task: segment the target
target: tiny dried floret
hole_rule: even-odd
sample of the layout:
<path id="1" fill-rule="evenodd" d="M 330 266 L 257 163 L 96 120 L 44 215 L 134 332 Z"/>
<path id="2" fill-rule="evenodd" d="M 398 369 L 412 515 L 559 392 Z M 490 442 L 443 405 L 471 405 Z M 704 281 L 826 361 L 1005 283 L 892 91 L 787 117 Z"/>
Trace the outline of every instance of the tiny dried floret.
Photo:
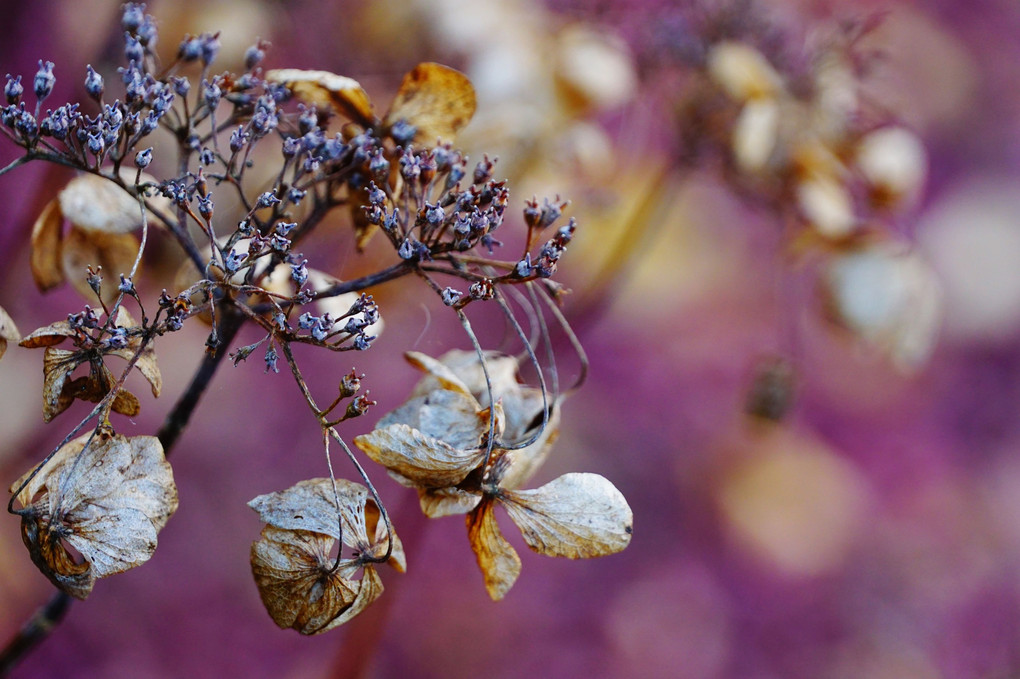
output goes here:
<path id="1" fill-rule="evenodd" d="M 318 634 L 334 628 L 353 618 L 382 594 L 383 584 L 374 564 L 386 561 L 399 572 L 405 572 L 406 562 L 402 546 L 395 533 L 388 532 L 377 506 L 363 486 L 346 480 L 321 478 L 303 481 L 284 491 L 258 496 L 248 503 L 266 524 L 259 540 L 252 544 L 251 559 L 252 571 L 264 605 L 275 623 L 282 628 L 292 628 L 306 635 Z M 337 540 L 353 550 L 351 556 L 329 556 Z M 360 569 L 363 577 L 354 579 Z"/>
<path id="2" fill-rule="evenodd" d="M 159 439 L 151 436 L 128 437 L 98 433 L 83 436 L 66 444 L 30 478 L 31 471 L 10 487 L 21 505 L 22 537 L 36 566 L 61 590 L 79 599 L 86 599 L 96 580 L 140 565 L 151 557 L 157 547 L 157 535 L 177 509 L 178 499 L 170 465 L 166 462 Z M 68 549 L 68 545 L 80 554 L 80 560 Z"/>

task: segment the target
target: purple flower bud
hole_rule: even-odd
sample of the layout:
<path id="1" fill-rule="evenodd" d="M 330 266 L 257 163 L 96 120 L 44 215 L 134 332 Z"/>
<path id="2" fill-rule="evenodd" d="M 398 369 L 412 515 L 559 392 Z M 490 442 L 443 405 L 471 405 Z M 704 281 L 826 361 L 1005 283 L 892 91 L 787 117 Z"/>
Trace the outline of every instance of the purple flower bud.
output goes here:
<path id="1" fill-rule="evenodd" d="M 216 82 L 203 81 L 203 93 L 206 104 L 210 109 L 215 108 L 219 101 L 222 95 L 220 88 Z"/>
<path id="2" fill-rule="evenodd" d="M 147 15 L 144 20 L 138 28 L 136 34 L 139 42 L 144 46 L 151 48 L 156 45 L 158 35 L 155 23 L 151 16 Z"/>
<path id="3" fill-rule="evenodd" d="M 8 104 L 15 104 L 19 102 L 24 90 L 24 89 L 21 83 L 21 77 L 20 75 L 14 78 L 9 74 L 7 74 L 7 81 L 4 92 Z"/>
<path id="4" fill-rule="evenodd" d="M 154 111 L 150 111 L 140 125 L 139 132 L 141 136 L 146 136 L 155 130 L 158 126 L 158 116 Z"/>
<path id="5" fill-rule="evenodd" d="M 232 152 L 235 153 L 239 152 L 248 141 L 248 134 L 244 132 L 242 127 L 237 127 L 231 134 L 229 142 L 229 147 Z"/>
<path id="6" fill-rule="evenodd" d="M 382 152 L 378 152 L 373 155 L 369 165 L 369 170 L 373 177 L 380 181 L 384 181 L 388 178 L 390 165 L 389 161 L 384 156 Z"/>
<path id="7" fill-rule="evenodd" d="M 145 4 L 133 3 L 126 3 L 123 7 L 123 12 L 121 20 L 121 24 L 125 31 L 136 32 L 143 22 L 144 18 L 144 14 Z"/>
<path id="8" fill-rule="evenodd" d="M 461 300 L 463 296 L 461 292 L 451 287 L 446 287 L 442 292 L 442 300 L 445 306 L 454 306 Z"/>
<path id="9" fill-rule="evenodd" d="M 126 61 L 129 63 L 133 62 L 139 64 L 143 63 L 145 53 L 145 49 L 137 39 L 129 33 L 125 33 L 125 48 L 124 52 Z"/>
<path id="10" fill-rule="evenodd" d="M 369 200 L 372 205 L 380 205 L 386 201 L 386 193 L 380 189 L 374 182 L 370 182 L 369 187 L 369 192 L 368 196 Z"/>
<path id="11" fill-rule="evenodd" d="M 250 46 L 246 51 L 244 56 L 245 68 L 249 72 L 264 59 L 265 55 L 261 41 L 258 44 Z"/>
<path id="12" fill-rule="evenodd" d="M 300 141 L 296 138 L 292 137 L 288 137 L 284 139 L 282 146 L 282 152 L 285 158 L 291 158 L 296 155 L 301 146 Z"/>
<path id="13" fill-rule="evenodd" d="M 276 197 L 275 192 L 271 191 L 267 191 L 259 195 L 256 204 L 257 209 L 269 207 L 277 204 L 281 202 L 279 198 Z"/>
<path id="14" fill-rule="evenodd" d="M 417 128 L 404 119 L 400 119 L 390 127 L 390 135 L 399 146 L 404 146 L 411 142 L 417 132 Z"/>
<path id="15" fill-rule="evenodd" d="M 308 330 L 314 326 L 318 319 L 309 312 L 305 312 L 300 315 L 298 321 L 298 327 L 302 329 Z"/>
<path id="16" fill-rule="evenodd" d="M 363 334 L 358 334 L 354 339 L 353 345 L 356 350 L 361 351 L 369 349 L 373 340 L 377 338 L 373 336 L 367 336 Z"/>
<path id="17" fill-rule="evenodd" d="M 416 251 L 409 239 L 405 239 L 398 248 L 398 255 L 401 259 L 408 260 L 412 259 L 415 255 Z"/>
<path id="18" fill-rule="evenodd" d="M 88 65 L 86 78 L 84 83 L 86 91 L 94 100 L 99 101 L 104 91 L 104 81 L 101 75 L 94 70 L 91 65 Z"/>
<path id="19" fill-rule="evenodd" d="M 51 93 L 56 80 L 53 71 L 54 63 L 48 61 L 44 62 L 40 59 L 39 64 L 39 69 L 34 78 L 34 92 L 39 101 L 44 100 Z"/>
<path id="20" fill-rule="evenodd" d="M 299 287 L 304 285 L 308 278 L 307 260 L 303 260 L 302 262 L 295 264 L 291 264 L 291 278 Z"/>
<path id="21" fill-rule="evenodd" d="M 95 134 L 89 133 L 87 140 L 87 147 L 90 152 L 97 156 L 103 153 L 105 145 L 101 134 L 97 133 Z"/>
<path id="22" fill-rule="evenodd" d="M 190 90 L 190 81 L 184 77 L 172 77 L 170 81 L 176 94 L 185 98 Z"/>
<path id="23" fill-rule="evenodd" d="M 295 188 L 291 188 L 288 193 L 287 197 L 289 201 L 297 206 L 306 195 L 307 191 Z"/>
<path id="24" fill-rule="evenodd" d="M 209 65 L 214 61 L 220 49 L 221 45 L 218 38 L 219 33 L 214 34 L 203 34 L 200 45 L 201 51 L 201 59 L 204 65 Z"/>
<path id="25" fill-rule="evenodd" d="M 198 60 L 202 54 L 202 41 L 200 37 L 186 36 L 181 42 L 178 49 L 178 58 L 185 62 L 190 62 Z"/>
<path id="26" fill-rule="evenodd" d="M 208 221 L 212 218 L 214 207 L 211 195 L 204 195 L 206 196 L 198 195 L 198 209 L 201 216 Z"/>
<path id="27" fill-rule="evenodd" d="M 445 218 L 445 214 L 442 207 L 438 205 L 430 205 L 426 203 L 425 217 L 428 223 L 433 226 L 440 224 Z"/>
<path id="28" fill-rule="evenodd" d="M 278 359 L 278 355 L 273 344 L 270 344 L 265 354 L 264 359 L 266 367 L 265 372 L 267 373 L 271 370 L 275 373 L 279 373 L 279 369 L 277 363 Z"/>

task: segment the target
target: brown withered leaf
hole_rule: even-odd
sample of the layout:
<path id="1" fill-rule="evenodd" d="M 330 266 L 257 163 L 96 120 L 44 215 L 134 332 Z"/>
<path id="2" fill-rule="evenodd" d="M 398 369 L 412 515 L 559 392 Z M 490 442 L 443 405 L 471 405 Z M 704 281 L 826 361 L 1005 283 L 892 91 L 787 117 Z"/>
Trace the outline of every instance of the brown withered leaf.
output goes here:
<path id="1" fill-rule="evenodd" d="M 61 590 L 79 599 L 87 597 L 97 579 L 141 565 L 151 557 L 157 545 L 157 535 L 177 508 L 178 500 L 172 472 L 157 438 L 150 436 L 97 435 L 88 446 L 89 434 L 68 443 L 51 458 L 17 495 L 22 521 L 22 536 L 34 563 Z M 10 488 L 13 493 L 23 484 L 30 471 Z M 78 563 L 66 545 L 77 551 L 82 560 Z"/>
<path id="2" fill-rule="evenodd" d="M 61 213 L 70 223 L 79 229 L 107 234 L 126 234 L 139 228 L 142 222 L 141 211 L 138 200 L 111 180 L 92 174 L 83 174 L 72 179 L 58 195 Z M 160 199 L 162 207 L 168 205 L 165 199 Z M 132 171 L 128 180 L 133 182 L 134 178 Z M 150 177 L 145 177 L 149 180 L 156 181 Z"/>
<path id="3" fill-rule="evenodd" d="M 356 80 L 326 71 L 293 69 L 273 69 L 265 73 L 266 82 L 281 84 L 288 88 L 299 100 L 320 110 L 334 110 L 365 127 L 371 127 L 375 121 L 372 106 L 366 92 Z"/>
<path id="4" fill-rule="evenodd" d="M 304 634 L 319 634 L 352 619 L 383 592 L 382 582 L 369 558 L 384 556 L 387 545 L 387 531 L 379 521 L 379 511 L 362 485 L 337 479 L 335 497 L 330 479 L 313 479 L 300 482 L 287 490 L 255 497 L 249 504 L 267 524 L 260 539 L 253 544 L 251 558 L 253 573 L 263 602 L 274 621 L 282 628 L 293 628 Z M 407 568 L 403 549 L 396 534 L 388 563 L 401 572 Z M 355 557 L 338 562 L 330 553 L 338 539 L 355 551 Z M 361 580 L 353 579 L 359 569 L 363 571 Z M 337 510 L 336 495 L 339 499 L 339 517 Z"/>
<path id="5" fill-rule="evenodd" d="M 372 459 L 408 481 L 410 485 L 421 488 L 443 488 L 456 485 L 485 460 L 486 452 L 482 447 L 466 450 L 456 448 L 405 424 L 394 424 L 354 438 L 355 444 Z"/>
<path id="6" fill-rule="evenodd" d="M 466 514 L 475 508 L 480 502 L 483 496 L 479 493 L 464 490 L 454 487 L 449 488 L 418 489 L 420 505 L 423 513 L 430 518 L 436 518 L 453 515 Z"/>
<path id="7" fill-rule="evenodd" d="M 8 342 L 19 342 L 21 338 L 20 334 L 13 320 L 4 309 L 0 306 L 0 359 L 5 354 Z"/>
<path id="8" fill-rule="evenodd" d="M 282 628 L 293 628 L 305 635 L 318 634 L 332 628 L 332 623 L 355 603 L 361 588 L 361 583 L 343 578 L 339 572 L 331 571 L 334 560 L 328 555 L 336 540 L 324 534 L 299 530 L 286 530 L 267 525 L 262 532 L 261 539 L 252 544 L 251 563 L 254 577 L 263 603 L 275 623 Z"/>
<path id="9" fill-rule="evenodd" d="M 494 501 L 490 498 L 485 498 L 466 518 L 469 540 L 479 566 L 484 576 L 486 590 L 492 599 L 497 601 L 503 598 L 515 582 L 521 572 L 521 563 L 518 554 L 502 535 L 494 514 Z"/>
<path id="10" fill-rule="evenodd" d="M 51 346 L 45 349 L 43 364 L 44 373 L 43 406 L 43 420 L 48 422 L 68 408 L 75 399 L 96 403 L 106 397 L 116 383 L 116 378 L 100 359 L 92 360 L 88 352 L 63 350 Z M 141 409 L 137 397 L 122 387 L 115 397 L 111 407 L 113 411 L 130 417 L 137 415 Z M 89 374 L 73 380 L 69 379 L 72 372 L 79 366 L 87 362 L 89 366 Z"/>
<path id="11" fill-rule="evenodd" d="M 438 140 L 452 142 L 459 131 L 471 120 L 477 107 L 474 88 L 467 76 L 451 68 L 433 62 L 425 62 L 419 64 L 405 75 L 396 95 L 382 123 L 387 130 L 402 119 L 416 128 L 414 142 L 430 146 L 436 144 Z"/>
<path id="12" fill-rule="evenodd" d="M 65 237 L 62 250 L 62 264 L 64 275 L 69 279 L 76 290 L 87 300 L 94 299 L 95 294 L 86 281 L 86 272 L 88 265 L 94 269 L 101 267 L 104 280 L 102 287 L 102 298 L 105 304 L 110 305 L 114 302 L 119 294 L 118 288 L 119 274 L 126 274 L 130 272 L 138 252 L 139 242 L 132 233 L 89 231 L 73 226 Z"/>
<path id="13" fill-rule="evenodd" d="M 534 551 L 551 556 L 574 558 L 590 558 L 619 552 L 629 544 L 632 532 L 633 514 L 623 495 L 605 477 L 588 473 L 568 473 L 537 489 L 520 491 L 502 491 L 499 500 L 515 524 L 519 527 L 526 542 Z"/>
<path id="14" fill-rule="evenodd" d="M 162 379 L 153 342 L 151 340 L 142 350 L 135 367 L 150 384 L 152 395 L 156 397 L 160 396 L 162 385 Z M 108 354 L 117 356 L 129 362 L 139 350 L 143 339 L 137 335 L 133 335 L 125 348 L 108 350 Z M 124 306 L 120 306 L 115 325 L 128 329 L 140 327 Z"/>
<path id="15" fill-rule="evenodd" d="M 63 216 L 58 198 L 47 204 L 33 225 L 31 236 L 31 249 L 30 266 L 36 286 L 42 293 L 59 286 L 65 280 L 61 262 L 62 230 Z"/>
<path id="16" fill-rule="evenodd" d="M 20 346 L 27 348 L 38 348 L 52 346 L 59 344 L 68 338 L 73 338 L 77 334 L 68 321 L 62 320 L 43 327 L 36 330 L 23 338 L 19 343 Z"/>

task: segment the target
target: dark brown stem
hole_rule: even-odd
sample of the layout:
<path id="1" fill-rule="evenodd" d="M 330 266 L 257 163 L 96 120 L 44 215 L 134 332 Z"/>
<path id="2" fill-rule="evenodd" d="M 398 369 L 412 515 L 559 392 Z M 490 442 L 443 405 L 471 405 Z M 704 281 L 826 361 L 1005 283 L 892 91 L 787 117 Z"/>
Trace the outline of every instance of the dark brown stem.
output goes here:
<path id="1" fill-rule="evenodd" d="M 57 591 L 48 602 L 39 609 L 0 653 L 0 677 L 6 677 L 19 662 L 26 655 L 39 643 L 48 636 L 49 632 L 63 619 L 71 603 L 71 597 L 62 591 Z"/>
<path id="2" fill-rule="evenodd" d="M 195 408 L 212 379 L 224 356 L 226 356 L 230 345 L 244 321 L 243 317 L 233 311 L 224 310 L 218 330 L 219 344 L 214 351 L 205 354 L 200 365 L 187 389 L 179 398 L 157 433 L 157 437 L 164 448 L 164 454 L 168 455 L 175 442 L 186 427 Z"/>
<path id="3" fill-rule="evenodd" d="M 219 331 L 220 343 L 214 352 L 205 355 L 188 388 L 181 396 L 165 420 L 157 435 L 164 449 L 164 455 L 168 453 L 188 423 L 194 410 L 227 352 L 230 344 L 244 322 L 244 318 L 235 313 L 223 313 Z M 65 615 L 70 606 L 71 598 L 63 592 L 56 592 L 25 624 L 0 653 L 0 677 L 4 677 L 33 649 L 44 640 Z"/>

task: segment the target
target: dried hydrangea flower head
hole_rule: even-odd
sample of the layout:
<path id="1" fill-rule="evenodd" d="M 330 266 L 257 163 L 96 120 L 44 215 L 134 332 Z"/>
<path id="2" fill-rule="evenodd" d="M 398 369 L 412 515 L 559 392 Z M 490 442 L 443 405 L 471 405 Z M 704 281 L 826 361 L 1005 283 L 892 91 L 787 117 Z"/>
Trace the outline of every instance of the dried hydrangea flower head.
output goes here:
<path id="1" fill-rule="evenodd" d="M 373 432 L 355 438 L 355 444 L 405 485 L 417 488 L 423 512 L 432 517 L 467 513 L 468 534 L 491 597 L 498 600 L 507 594 L 520 572 L 520 558 L 499 531 L 493 509 L 499 503 L 521 530 L 529 547 L 543 555 L 584 558 L 617 553 L 629 544 L 632 528 L 632 513 L 624 497 L 609 481 L 595 474 L 566 474 L 535 490 L 517 490 L 547 454 L 556 434 L 558 404 L 545 401 L 541 390 L 521 386 L 516 379 L 517 362 L 513 357 L 457 351 L 436 360 L 416 352 L 407 355 L 412 364 L 427 372 L 405 404 L 382 419 Z M 484 408 L 474 393 L 488 393 L 482 366 L 483 359 L 495 405 Z M 547 407 L 552 416 L 543 415 Z M 490 430 L 495 438 L 489 443 Z"/>
<path id="2" fill-rule="evenodd" d="M 40 468 L 29 472 L 10 487 L 21 507 L 22 536 L 34 563 L 59 589 L 79 599 L 86 599 L 97 579 L 121 572 L 142 564 L 151 557 L 157 547 L 157 535 L 178 507 L 177 491 L 169 464 L 165 461 L 161 444 L 152 436 L 126 437 L 107 433 L 82 436 L 66 444 Z M 81 555 L 81 561 L 75 559 L 67 545 Z"/>
<path id="3" fill-rule="evenodd" d="M 257 496 L 249 504 L 266 524 L 259 540 L 252 544 L 251 565 L 262 601 L 276 624 L 282 628 L 292 628 L 306 635 L 318 634 L 337 627 L 357 615 L 382 594 L 383 584 L 374 564 L 384 561 L 401 573 L 407 568 L 400 540 L 392 533 L 392 547 L 384 523 L 379 520 L 379 510 L 363 485 L 347 481 L 322 478 L 303 481 L 284 491 Z M 330 556 L 338 540 L 355 551 L 352 557 Z M 362 578 L 354 579 L 360 569 Z"/>

